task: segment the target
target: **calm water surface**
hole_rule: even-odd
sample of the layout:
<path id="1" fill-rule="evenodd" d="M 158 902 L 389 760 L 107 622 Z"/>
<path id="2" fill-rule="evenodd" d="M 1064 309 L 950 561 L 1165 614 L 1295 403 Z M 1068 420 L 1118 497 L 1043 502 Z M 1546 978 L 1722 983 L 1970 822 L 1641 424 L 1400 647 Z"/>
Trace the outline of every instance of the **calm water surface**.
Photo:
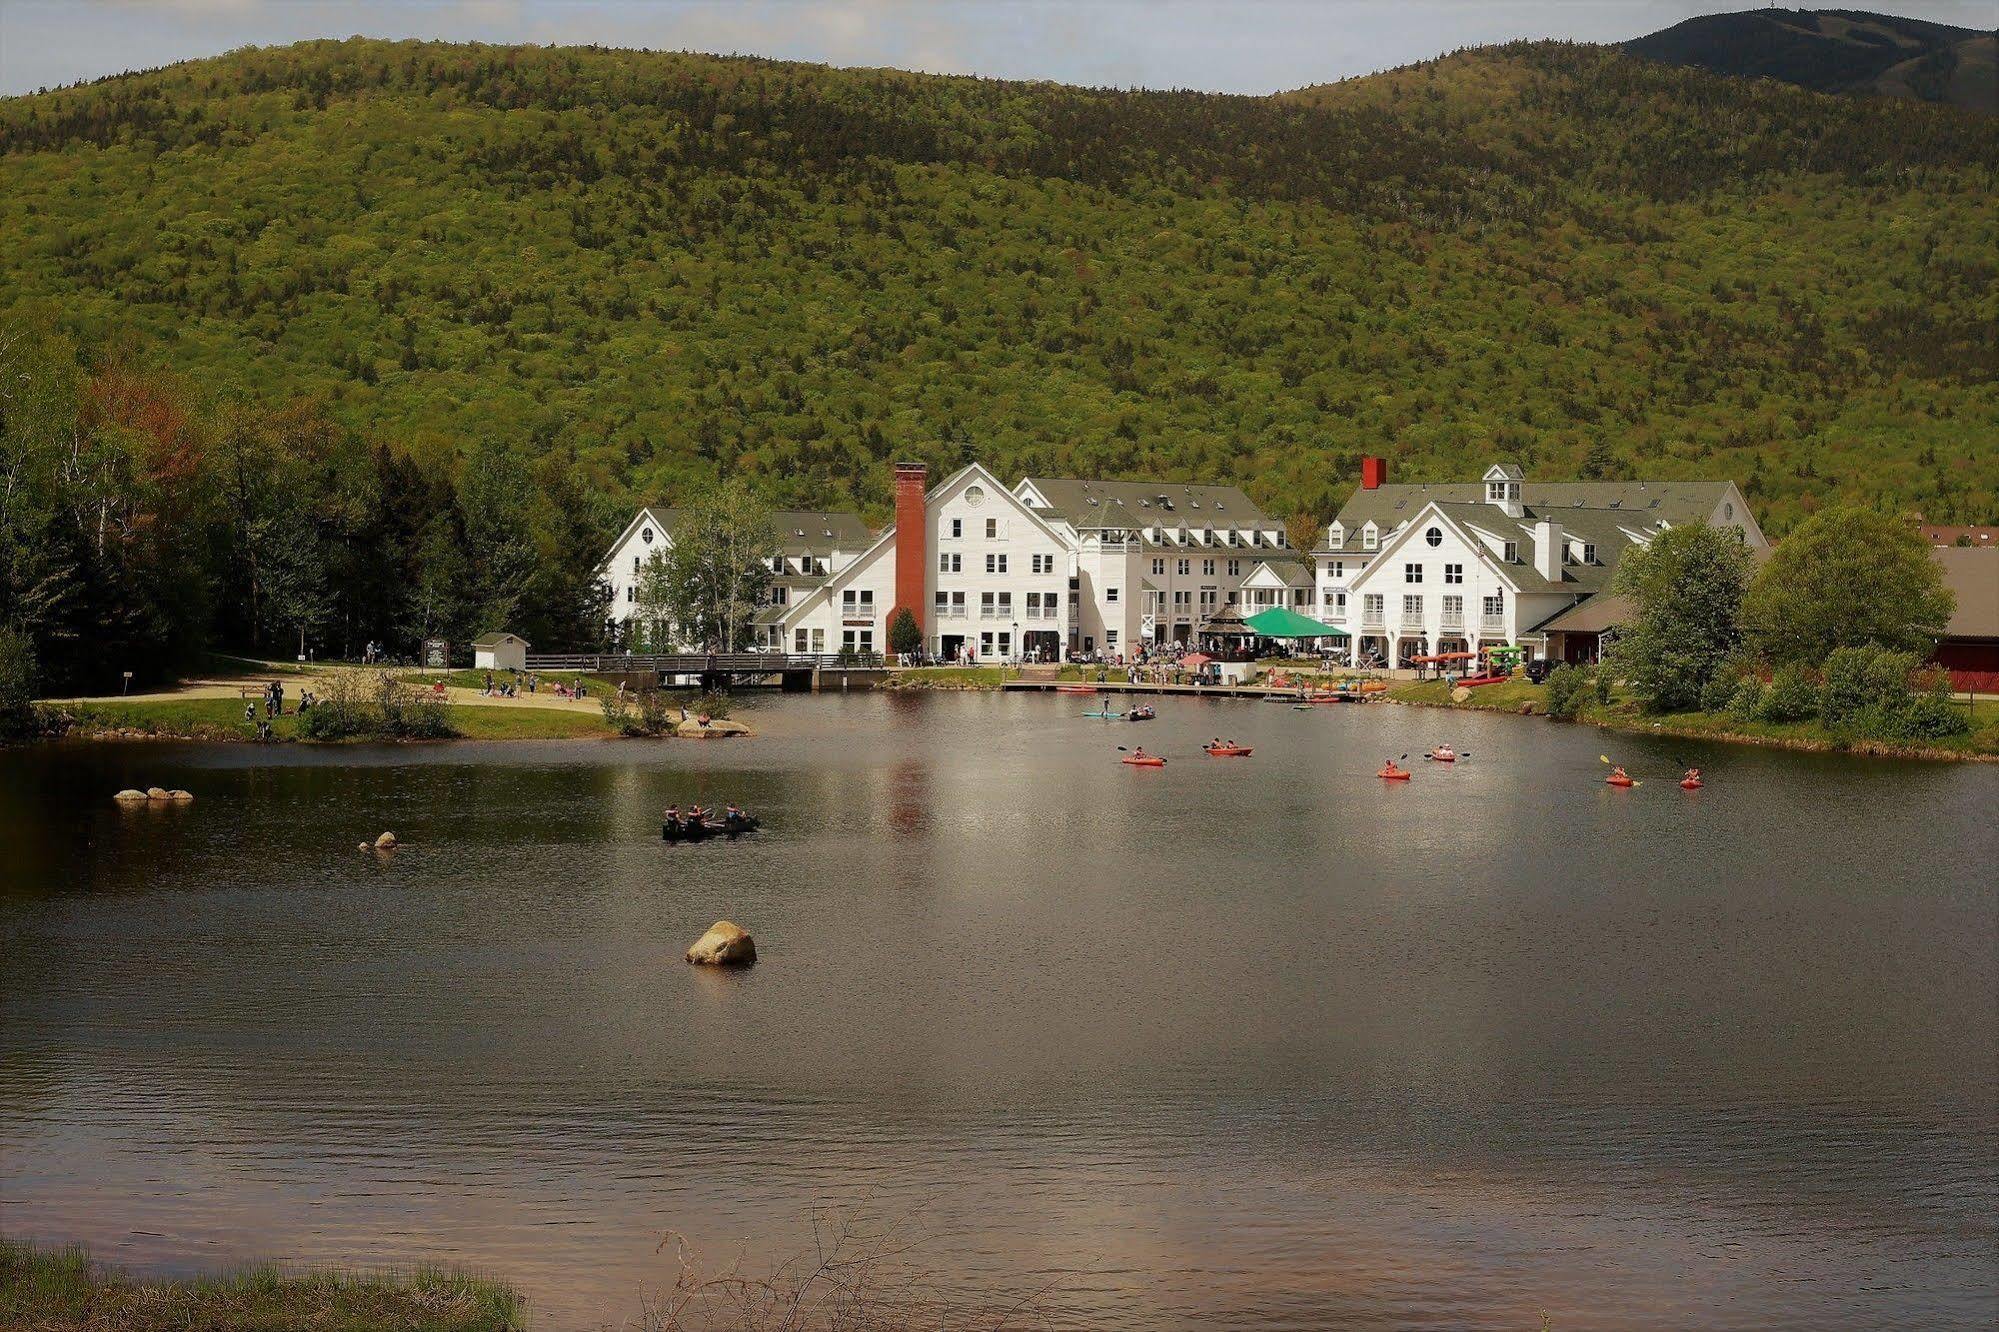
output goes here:
<path id="1" fill-rule="evenodd" d="M 901 1224 L 944 1289 L 982 1300 L 1038 1289 L 1056 1327 L 1537 1327 L 1544 1310 L 1559 1328 L 1990 1328 L 1999 1317 L 1999 833 L 1999 768 L 1855 761 L 1638 740 L 1504 717 L 1168 700 L 1151 726 L 1084 722 L 1082 698 L 967 696 L 770 699 L 754 707 L 755 741 L 366 748 L 104 745 L 0 754 L 0 1228 L 169 1273 L 256 1258 L 372 1264 L 434 1257 L 509 1276 L 530 1291 L 541 1328 L 615 1326 L 671 1271 L 654 1246 L 671 1229 L 713 1262 L 781 1260 L 806 1244 L 816 1209 Z M 767 832 L 733 845 L 661 846 L 657 810 L 734 797 L 764 815 Z M 755 930 L 764 962 L 746 975 L 695 971 L 679 954 L 722 916 Z M 1393 787 L 1370 777 L 1380 758 L 1443 740 L 1471 759 Z M 193 807 L 120 812 L 109 792 L 152 782 L 196 791 Z M 1258 747 L 1248 762 L 1204 759 L 1194 745 L 1217 731 Z M 1655 779 L 1628 793 L 1601 786 L 1603 751 Z M 1113 761 L 1135 735 L 1176 760 L 1155 772 Z M 1672 755 L 1711 766 L 1708 791 L 1679 792 Z M 407 843 L 386 860 L 353 849 L 386 827 Z"/>

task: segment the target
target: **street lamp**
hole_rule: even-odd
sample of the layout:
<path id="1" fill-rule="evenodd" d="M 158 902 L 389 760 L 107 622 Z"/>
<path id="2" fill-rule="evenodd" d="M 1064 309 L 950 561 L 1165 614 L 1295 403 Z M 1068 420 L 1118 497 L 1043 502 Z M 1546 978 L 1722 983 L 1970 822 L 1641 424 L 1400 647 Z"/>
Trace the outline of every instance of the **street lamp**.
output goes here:
<path id="1" fill-rule="evenodd" d="M 1011 622 L 1012 636 L 1011 646 L 1016 666 L 1024 661 L 1024 651 L 1020 633 L 1020 622 L 1016 620 Z"/>

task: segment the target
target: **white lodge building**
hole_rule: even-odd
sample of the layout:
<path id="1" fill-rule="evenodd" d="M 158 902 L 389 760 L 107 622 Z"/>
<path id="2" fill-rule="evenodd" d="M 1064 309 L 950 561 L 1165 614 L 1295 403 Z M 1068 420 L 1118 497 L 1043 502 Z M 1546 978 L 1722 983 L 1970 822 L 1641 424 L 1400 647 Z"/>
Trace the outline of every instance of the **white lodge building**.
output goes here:
<path id="1" fill-rule="evenodd" d="M 1366 458 L 1360 487 L 1328 527 L 1325 547 L 1313 553 L 1317 591 L 1313 617 L 1349 630 L 1355 659 L 1401 665 L 1416 657 L 1516 643 L 1533 655 L 1569 660 L 1595 658 L 1601 634 L 1614 629 L 1625 608 L 1604 592 L 1622 554 L 1671 526 L 1695 523 L 1734 528 L 1753 549 L 1768 545 L 1738 488 L 1731 482 L 1527 482 L 1518 466 L 1495 464 L 1474 484 L 1387 485 L 1384 459 Z"/>
<path id="2" fill-rule="evenodd" d="M 1079 652 L 1124 655 L 1151 645 L 1193 641 L 1204 623 L 1232 602 L 1244 616 L 1279 605 L 1349 631 L 1353 661 L 1403 664 L 1416 657 L 1515 643 L 1536 657 L 1593 658 L 1624 609 L 1604 591 L 1622 553 L 1676 524 L 1733 527 L 1753 549 L 1768 546 L 1733 482 L 1527 482 L 1518 467 L 1497 463 L 1476 483 L 1388 485 L 1384 459 L 1365 458 L 1360 486 L 1328 527 L 1326 546 L 1306 556 L 1291 549 L 1284 530 L 1235 487 L 1028 477 L 1009 488 L 981 465 L 969 464 L 932 488 L 922 464 L 896 465 L 896 521 L 874 533 L 853 513 L 781 512 L 781 553 L 767 603 L 754 616 L 755 646 L 790 653 L 885 652 L 890 613 L 905 604 L 919 617 L 926 652 L 939 660 L 1060 659 Z M 602 566 L 616 625 L 631 620 L 643 562 L 672 541 L 676 511 L 649 506 L 632 519 Z"/>
<path id="3" fill-rule="evenodd" d="M 1240 596 L 1250 611 L 1279 603 L 1307 611 L 1312 598 L 1311 565 L 1290 548 L 1282 525 L 1266 516 L 1236 487 L 1029 477 L 1009 489 L 981 465 L 971 464 L 930 489 L 921 464 L 897 465 L 895 522 L 872 536 L 853 514 L 784 513 L 785 550 L 770 601 L 754 617 L 758 647 L 791 653 L 886 652 L 888 617 L 901 604 L 918 614 L 927 653 L 942 660 L 1011 660 L 1026 654 L 1053 661 L 1081 651 L 1127 655 L 1145 644 L 1193 641 L 1200 623 Z M 623 625 L 635 613 L 638 572 L 652 552 L 672 540 L 673 509 L 642 509 L 613 545 L 602 571 L 612 593 L 611 619 Z"/>

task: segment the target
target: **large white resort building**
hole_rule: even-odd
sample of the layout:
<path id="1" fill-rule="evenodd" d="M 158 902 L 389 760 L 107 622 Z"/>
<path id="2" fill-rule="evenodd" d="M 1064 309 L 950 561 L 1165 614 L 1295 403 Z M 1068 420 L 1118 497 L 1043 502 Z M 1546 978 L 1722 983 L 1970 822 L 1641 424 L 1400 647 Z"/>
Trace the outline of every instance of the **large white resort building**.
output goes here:
<path id="1" fill-rule="evenodd" d="M 1291 548 L 1283 524 L 1263 513 L 1236 487 L 1027 477 L 1010 487 L 976 463 L 933 485 L 920 463 L 896 466 L 894 522 L 873 532 L 854 514 L 784 512 L 768 603 L 755 616 L 756 647 L 798 654 L 886 651 L 889 614 L 906 604 L 920 620 L 926 652 L 940 660 L 1058 660 L 1079 652 L 1128 657 L 1143 649 L 1199 640 L 1203 626 L 1228 607 L 1244 617 L 1280 605 L 1347 633 L 1335 648 L 1345 660 L 1391 662 L 1506 643 L 1549 657 L 1594 655 L 1599 635 L 1614 627 L 1617 608 L 1601 593 L 1620 553 L 1675 523 L 1701 522 L 1736 527 L 1753 546 L 1765 543 L 1739 491 L 1729 482 L 1529 483 L 1514 466 L 1495 465 L 1478 484 L 1388 485 L 1384 461 L 1368 458 L 1358 488 L 1312 553 Z M 653 505 L 639 510 L 615 542 L 602 569 L 619 628 L 633 617 L 643 564 L 673 541 L 675 510 Z"/>

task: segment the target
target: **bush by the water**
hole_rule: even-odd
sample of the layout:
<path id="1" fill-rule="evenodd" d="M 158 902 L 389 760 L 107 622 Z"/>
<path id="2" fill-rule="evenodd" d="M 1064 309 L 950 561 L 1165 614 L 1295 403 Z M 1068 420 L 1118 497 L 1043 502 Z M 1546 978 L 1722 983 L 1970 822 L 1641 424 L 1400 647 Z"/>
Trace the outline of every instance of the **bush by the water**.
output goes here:
<path id="1" fill-rule="evenodd" d="M 1811 673 L 1801 666 L 1793 664 L 1780 667 L 1762 694 L 1757 715 L 1759 721 L 1781 723 L 1808 720 L 1816 716 L 1819 704 L 1819 687 Z"/>
<path id="2" fill-rule="evenodd" d="M 442 739 L 457 734 L 449 723 L 443 701 L 434 695 L 384 675 L 370 699 L 355 673 L 342 671 L 328 676 L 313 705 L 298 715 L 298 734 L 304 738 L 327 741 L 360 738 L 411 739 Z"/>
<path id="3" fill-rule="evenodd" d="M 34 702 L 37 689 L 38 673 L 33 644 L 26 636 L 8 629 L 0 628 L 0 739 L 25 737 L 38 730 Z"/>
<path id="4" fill-rule="evenodd" d="M 1579 713 L 1589 681 L 1589 675 L 1584 669 L 1572 664 L 1564 664 L 1550 673 L 1546 685 L 1546 707 L 1548 717 L 1560 720 L 1574 720 Z"/>
<path id="5" fill-rule="evenodd" d="M 1727 711 L 1741 683 L 1741 677 L 1719 672 L 1702 687 L 1699 698 L 1700 711 L 1713 714 L 1723 713 Z"/>
<path id="6" fill-rule="evenodd" d="M 1730 718 L 1738 722 L 1747 723 L 1755 720 L 1760 716 L 1765 689 L 1762 681 L 1756 675 L 1747 675 L 1736 683 L 1726 704 L 1725 711 Z"/>
<path id="7" fill-rule="evenodd" d="M 1870 645 L 1838 648 L 1825 659 L 1818 712 L 1821 722 L 1832 729 L 1847 725 L 1871 708 L 1887 716 L 1905 710 L 1913 695 L 1909 681 L 1918 664 L 1915 655 Z"/>

